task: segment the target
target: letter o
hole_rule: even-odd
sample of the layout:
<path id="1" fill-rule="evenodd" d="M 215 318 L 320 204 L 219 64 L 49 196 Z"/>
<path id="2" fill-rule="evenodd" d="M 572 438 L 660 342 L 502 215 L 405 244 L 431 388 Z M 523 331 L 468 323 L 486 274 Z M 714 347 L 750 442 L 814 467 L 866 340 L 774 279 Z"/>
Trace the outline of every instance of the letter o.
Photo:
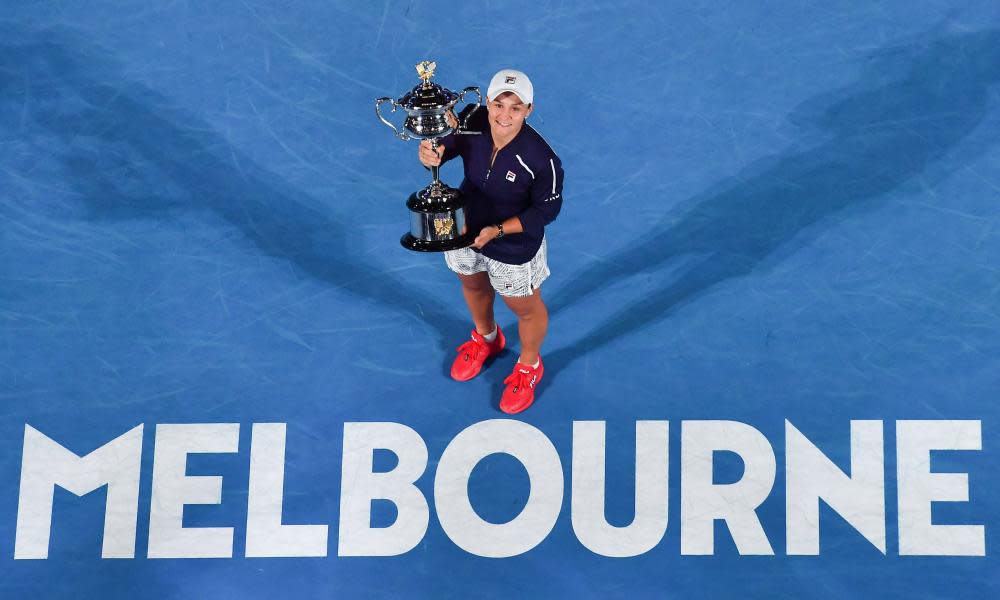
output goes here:
<path id="1" fill-rule="evenodd" d="M 541 431 L 520 421 L 497 419 L 477 423 L 460 432 L 446 448 L 439 461 L 434 484 L 434 497 L 438 519 L 444 531 L 453 542 L 467 552 L 484 557 L 503 558 L 521 554 L 534 548 L 550 533 L 560 513 L 564 489 L 563 472 L 558 454 L 551 442 Z M 507 523 L 496 524 L 485 521 L 474 510 L 468 497 L 468 480 L 475 466 L 485 457 L 497 453 L 509 454 L 520 462 L 528 472 L 530 489 L 527 503 L 519 515 Z"/>

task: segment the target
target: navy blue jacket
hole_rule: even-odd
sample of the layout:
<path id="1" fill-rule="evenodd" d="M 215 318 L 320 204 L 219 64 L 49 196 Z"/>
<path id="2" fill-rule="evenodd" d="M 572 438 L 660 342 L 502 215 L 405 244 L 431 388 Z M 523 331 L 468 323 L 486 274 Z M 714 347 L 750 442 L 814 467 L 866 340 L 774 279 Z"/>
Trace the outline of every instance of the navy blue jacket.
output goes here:
<path id="1" fill-rule="evenodd" d="M 459 188 L 467 200 L 467 222 L 471 231 L 477 234 L 484 227 L 517 216 L 522 223 L 523 233 L 507 234 L 486 244 L 480 251 L 485 256 L 509 264 L 522 264 L 527 262 L 538 252 L 544 233 L 544 227 L 553 221 L 561 209 L 562 199 L 563 172 L 560 160 L 541 136 L 526 122 L 512 141 L 498 152 L 491 166 L 493 143 L 485 108 L 480 108 L 470 115 L 468 130 L 481 131 L 480 135 L 449 135 L 440 141 L 444 147 L 443 162 L 460 155 L 463 160 L 465 177 Z"/>

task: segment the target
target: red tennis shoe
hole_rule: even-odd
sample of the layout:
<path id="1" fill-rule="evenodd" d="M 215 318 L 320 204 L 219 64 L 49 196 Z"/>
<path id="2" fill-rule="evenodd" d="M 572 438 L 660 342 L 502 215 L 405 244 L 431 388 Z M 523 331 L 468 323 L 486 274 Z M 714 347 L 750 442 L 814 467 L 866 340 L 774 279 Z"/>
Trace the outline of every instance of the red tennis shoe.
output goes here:
<path id="1" fill-rule="evenodd" d="M 535 388 L 543 377 L 544 369 L 540 356 L 537 368 L 517 362 L 512 372 L 504 381 L 507 386 L 503 394 L 500 404 L 501 411 L 510 414 L 515 414 L 523 411 L 530 407 L 534 400 Z"/>
<path id="2" fill-rule="evenodd" d="M 497 333 L 493 342 L 489 342 L 473 328 L 471 339 L 457 348 L 458 355 L 452 365 L 451 370 L 451 377 L 458 381 L 467 381 L 478 375 L 486 360 L 500 353 L 505 346 L 505 338 L 498 324 Z"/>

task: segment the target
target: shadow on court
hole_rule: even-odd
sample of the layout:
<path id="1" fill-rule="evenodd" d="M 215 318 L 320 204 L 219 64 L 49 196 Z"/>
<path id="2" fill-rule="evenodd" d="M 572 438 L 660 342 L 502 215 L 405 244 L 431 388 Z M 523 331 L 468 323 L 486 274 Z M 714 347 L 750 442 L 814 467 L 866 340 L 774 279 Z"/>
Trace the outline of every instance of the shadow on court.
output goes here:
<path id="1" fill-rule="evenodd" d="M 674 259 L 685 258 L 686 271 L 667 279 L 640 300 L 620 304 L 617 310 L 587 321 L 592 327 L 574 344 L 545 352 L 547 386 L 576 358 L 666 318 L 721 283 L 748 274 L 797 250 L 844 210 L 869 208 L 886 194 L 925 172 L 969 136 L 990 110 L 990 88 L 1000 76 L 1000 33 L 994 30 L 958 35 L 930 35 L 870 54 L 863 75 L 853 86 L 806 101 L 789 118 L 821 143 L 757 162 L 709 191 L 687 201 L 628 247 L 583 270 L 546 296 L 555 319 L 567 309 L 583 305 L 639 273 L 659 273 Z M 23 32 L 12 26 L 0 27 L 0 98 L 8 123 L 19 119 L 60 139 L 67 178 L 94 219 L 165 219 L 180 213 L 207 211 L 231 225 L 260 252 L 285 261 L 308 276 L 431 326 L 444 357 L 442 368 L 446 373 L 456 344 L 468 334 L 468 318 L 391 273 L 377 270 L 358 249 L 353 228 L 333 215 L 310 208 L 317 205 L 289 183 L 241 153 L 203 121 L 173 105 L 169 99 L 131 79 L 120 64 L 99 47 L 62 28 Z M 971 155 L 984 149 L 962 148 Z"/>
<path id="2" fill-rule="evenodd" d="M 687 256 L 686 270 L 638 300 L 623 304 L 572 345 L 544 354 L 552 378 L 576 358 L 666 318 L 721 283 L 745 275 L 802 247 L 835 215 L 851 207 L 869 208 L 887 193 L 922 173 L 969 135 L 989 111 L 989 89 L 1000 77 L 1000 32 L 993 30 L 921 40 L 881 49 L 868 57 L 865 76 L 852 87 L 805 102 L 790 117 L 793 123 L 826 136 L 820 145 L 759 162 L 719 185 L 717 190 L 699 196 L 651 227 L 649 233 L 630 246 L 583 270 L 549 296 L 549 307 L 556 314 L 574 305 L 584 305 L 599 292 L 618 286 L 637 273 L 657 273 L 669 260 Z"/>
<path id="3" fill-rule="evenodd" d="M 350 237 L 352 229 L 331 214 L 312 209 L 310 198 L 240 152 L 204 122 L 171 104 L 170 100 L 134 80 L 103 49 L 63 28 L 21 32 L 12 27 L 0 27 L 0 88 L 8 119 L 20 118 L 31 127 L 41 125 L 59 139 L 65 152 L 60 156 L 70 185 L 79 193 L 93 219 L 164 219 L 181 212 L 210 211 L 230 224 L 263 253 L 287 261 L 303 273 L 372 303 L 410 316 L 435 330 L 442 350 L 449 350 L 466 333 L 466 320 L 434 298 L 420 292 L 407 281 L 379 269 L 358 252 L 359 243 Z"/>

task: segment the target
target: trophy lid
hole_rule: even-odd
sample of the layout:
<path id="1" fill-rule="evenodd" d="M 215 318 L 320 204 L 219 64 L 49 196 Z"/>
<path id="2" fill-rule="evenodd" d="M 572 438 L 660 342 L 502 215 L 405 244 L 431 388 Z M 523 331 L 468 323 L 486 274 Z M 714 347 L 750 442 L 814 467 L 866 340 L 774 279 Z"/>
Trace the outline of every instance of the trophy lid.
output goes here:
<path id="1" fill-rule="evenodd" d="M 406 110 L 440 110 L 453 105 L 460 95 L 437 84 L 430 81 L 437 63 L 424 61 L 415 66 L 422 81 L 403 96 L 397 100 L 397 105 Z"/>

